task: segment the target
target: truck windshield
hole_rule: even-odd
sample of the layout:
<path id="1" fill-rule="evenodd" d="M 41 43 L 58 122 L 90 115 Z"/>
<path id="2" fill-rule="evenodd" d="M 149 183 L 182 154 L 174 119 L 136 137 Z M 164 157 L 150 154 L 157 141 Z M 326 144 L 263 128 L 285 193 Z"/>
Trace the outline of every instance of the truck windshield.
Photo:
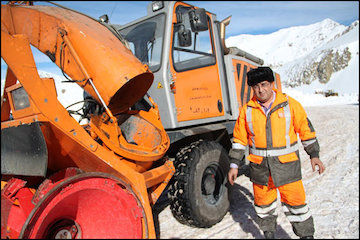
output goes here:
<path id="1" fill-rule="evenodd" d="M 123 29 L 119 29 L 120 34 L 129 42 L 130 48 L 133 53 L 142 63 L 147 64 L 152 72 L 156 71 L 160 68 L 162 48 L 163 37 L 165 22 L 165 14 L 161 14 L 146 20 L 130 26 Z"/>

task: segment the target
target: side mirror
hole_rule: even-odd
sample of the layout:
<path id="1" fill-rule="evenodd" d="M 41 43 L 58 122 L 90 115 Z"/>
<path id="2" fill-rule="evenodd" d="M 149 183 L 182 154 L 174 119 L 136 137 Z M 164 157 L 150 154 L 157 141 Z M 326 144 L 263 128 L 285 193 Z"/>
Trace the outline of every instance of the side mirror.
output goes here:
<path id="1" fill-rule="evenodd" d="M 107 14 L 105 14 L 99 17 L 99 18 L 101 22 L 109 23 L 107 22 L 109 22 L 109 18 Z"/>
<path id="2" fill-rule="evenodd" d="M 189 29 L 185 29 L 185 26 L 181 24 L 178 32 L 179 46 L 183 47 L 187 47 L 191 46 L 192 42 L 191 35 L 191 31 Z"/>
<path id="3" fill-rule="evenodd" d="M 201 8 L 197 9 L 193 9 L 188 12 L 192 31 L 195 32 L 199 32 L 208 30 L 208 25 L 207 16 L 204 8 Z"/>

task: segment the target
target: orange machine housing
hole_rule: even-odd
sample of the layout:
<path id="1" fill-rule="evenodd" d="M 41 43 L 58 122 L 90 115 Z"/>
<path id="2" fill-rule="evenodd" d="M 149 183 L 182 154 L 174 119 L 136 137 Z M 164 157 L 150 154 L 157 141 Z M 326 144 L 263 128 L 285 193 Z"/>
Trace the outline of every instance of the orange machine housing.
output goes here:
<path id="1" fill-rule="evenodd" d="M 155 238 L 155 233 L 151 207 L 158 199 L 174 172 L 173 164 L 163 157 L 169 147 L 169 138 L 162 126 L 156 104 L 148 111 L 129 111 L 131 106 L 144 96 L 153 81 L 153 74 L 121 42 L 116 36 L 100 23 L 82 14 L 61 8 L 42 6 L 21 6 L 10 4 L 1 7 L 1 54 L 8 67 L 4 94 L 1 107 L 1 129 L 11 130 L 21 126 L 37 124 L 40 128 L 46 144 L 47 156 L 47 174 L 40 179 L 48 178 L 52 174 L 74 168 L 90 173 L 97 173 L 93 177 L 107 178 L 107 182 L 115 181 L 125 189 L 133 193 L 132 198 L 136 199 L 142 220 L 140 237 Z M 30 44 L 48 56 L 65 73 L 103 106 L 105 110 L 101 115 L 92 115 L 89 124 L 81 125 L 74 119 L 58 101 L 54 81 L 50 78 L 40 78 L 31 51 Z M 39 212 L 45 205 L 38 207 L 43 201 L 34 202 L 35 196 L 42 196 L 50 190 L 36 189 L 41 181 L 24 176 L 27 182 L 37 183 L 31 186 L 16 183 L 16 174 L 4 174 L 2 180 L 7 181 L 13 177 L 10 185 L 2 182 L 2 193 L 10 192 L 11 198 L 4 198 L 7 206 L 5 210 L 2 197 L 2 216 L 8 222 L 2 222 L 2 237 L 44 237 L 41 235 L 26 235 L 40 220 L 30 214 L 31 210 Z M 25 101 L 28 105 L 17 107 L 14 97 L 16 90 L 25 90 Z M 21 189 L 32 189 L 23 199 L 17 190 L 13 190 L 12 186 L 17 186 Z M 55 182 L 58 186 L 72 179 L 71 174 Z M 19 212 L 12 214 L 19 207 L 27 210 L 23 213 L 26 218 L 20 218 Z M 119 238 L 111 234 L 103 236 L 109 238 Z M 38 234 L 43 233 L 43 228 L 38 227 Z M 134 210 L 122 208 L 123 213 Z M 80 188 L 86 189 L 87 184 L 82 184 Z M 81 179 L 89 179 L 88 175 Z M 22 226 L 21 233 L 18 226 Z M 50 198 L 55 199 L 58 195 Z"/>

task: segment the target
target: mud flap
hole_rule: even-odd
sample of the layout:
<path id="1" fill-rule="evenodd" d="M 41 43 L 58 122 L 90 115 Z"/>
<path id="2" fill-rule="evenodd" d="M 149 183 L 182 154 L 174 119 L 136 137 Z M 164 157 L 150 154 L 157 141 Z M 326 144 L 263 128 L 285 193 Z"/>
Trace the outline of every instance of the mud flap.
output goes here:
<path id="1" fill-rule="evenodd" d="M 15 127 L 6 128 L 1 130 L 1 174 L 10 175 L 39 176 L 46 176 L 48 160 L 48 156 L 46 144 L 43 134 L 40 128 L 39 121 L 28 125 L 22 125 Z"/>

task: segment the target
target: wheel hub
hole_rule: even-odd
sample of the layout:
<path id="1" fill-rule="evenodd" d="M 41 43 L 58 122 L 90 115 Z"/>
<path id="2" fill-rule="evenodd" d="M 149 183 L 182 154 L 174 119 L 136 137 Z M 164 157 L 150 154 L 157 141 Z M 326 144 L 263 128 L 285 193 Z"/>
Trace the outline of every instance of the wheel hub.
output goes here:
<path id="1" fill-rule="evenodd" d="M 67 219 L 63 219 L 63 220 L 58 221 L 51 226 L 46 237 L 44 238 L 53 239 L 78 239 L 82 238 L 81 236 L 81 232 L 79 224 L 72 220 Z"/>
<path id="2" fill-rule="evenodd" d="M 216 203 L 219 199 L 221 192 L 221 187 L 223 180 L 223 175 L 219 167 L 215 164 L 210 164 L 205 170 L 203 174 L 202 181 L 202 193 L 204 198 L 206 202 L 212 205 L 216 204 Z"/>
<path id="3" fill-rule="evenodd" d="M 216 184 L 215 175 L 213 174 L 209 175 L 207 175 L 204 182 L 204 186 L 205 194 L 208 195 L 213 194 L 213 193 L 215 189 Z"/>

